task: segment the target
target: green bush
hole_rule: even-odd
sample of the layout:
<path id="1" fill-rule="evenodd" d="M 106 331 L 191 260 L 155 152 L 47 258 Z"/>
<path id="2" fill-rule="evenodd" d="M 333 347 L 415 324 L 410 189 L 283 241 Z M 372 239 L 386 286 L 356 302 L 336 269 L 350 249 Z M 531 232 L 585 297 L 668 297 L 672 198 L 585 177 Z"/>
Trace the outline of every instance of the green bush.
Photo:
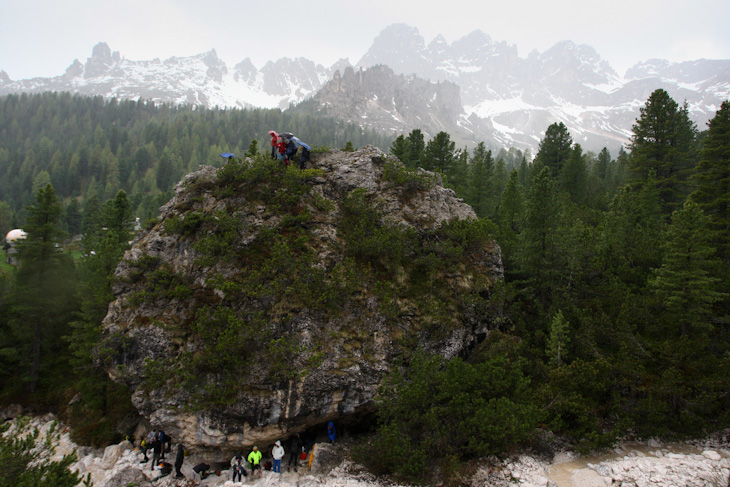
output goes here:
<path id="1" fill-rule="evenodd" d="M 522 362 L 513 363 L 498 357 L 476 364 L 470 364 L 456 358 L 449 361 L 437 356 L 428 356 L 419 352 L 414 355 L 408 367 L 395 371 L 387 377 L 379 391 L 378 427 L 372 446 L 358 450 L 357 457 L 378 472 L 395 474 L 401 480 L 419 483 L 432 479 L 436 467 L 449 472 L 449 463 L 480 457 L 505 454 L 525 444 L 531 439 L 540 418 L 540 411 L 532 400 L 529 380 L 522 374 Z"/>
<path id="2" fill-rule="evenodd" d="M 392 183 L 397 186 L 402 186 L 408 195 L 415 191 L 423 191 L 431 188 L 437 183 L 437 178 L 434 176 L 419 170 L 415 169 L 406 168 L 403 164 L 396 160 L 388 159 L 384 165 L 383 178 L 387 181 Z"/>

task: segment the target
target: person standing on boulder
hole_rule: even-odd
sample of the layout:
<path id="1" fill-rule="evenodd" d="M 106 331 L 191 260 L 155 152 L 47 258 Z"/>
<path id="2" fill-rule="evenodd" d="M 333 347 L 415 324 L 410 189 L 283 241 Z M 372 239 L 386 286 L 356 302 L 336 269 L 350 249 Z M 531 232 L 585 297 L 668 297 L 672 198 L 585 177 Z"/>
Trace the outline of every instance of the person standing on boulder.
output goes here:
<path id="1" fill-rule="evenodd" d="M 257 469 L 259 472 L 260 478 L 263 478 L 263 471 L 262 473 L 260 462 L 262 458 L 262 453 L 258 450 L 257 446 L 253 446 L 253 450 L 251 452 L 248 456 L 247 460 L 251 464 L 252 476 Z"/>
<path id="2" fill-rule="evenodd" d="M 281 440 L 277 440 L 272 450 L 273 466 L 273 472 L 277 473 L 281 473 L 281 461 L 285 453 L 285 451 L 281 444 Z"/>
<path id="3" fill-rule="evenodd" d="M 271 159 L 275 159 L 277 158 L 276 154 L 278 147 L 278 137 L 272 132 L 270 132 L 271 136 L 272 136 L 271 143 Z"/>
<path id="4" fill-rule="evenodd" d="M 286 166 L 286 157 L 285 152 L 286 154 L 287 145 L 286 141 L 282 138 L 280 136 L 279 141 L 277 147 L 278 147 L 279 155 L 279 160 L 285 164 Z"/>

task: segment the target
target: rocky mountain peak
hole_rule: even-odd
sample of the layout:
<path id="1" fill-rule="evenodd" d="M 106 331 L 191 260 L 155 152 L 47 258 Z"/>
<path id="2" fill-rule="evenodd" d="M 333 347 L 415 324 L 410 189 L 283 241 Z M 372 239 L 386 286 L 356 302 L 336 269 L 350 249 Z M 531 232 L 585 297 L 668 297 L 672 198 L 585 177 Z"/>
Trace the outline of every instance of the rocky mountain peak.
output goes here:
<path id="1" fill-rule="evenodd" d="M 393 24 L 382 31 L 374 40 L 372 45 L 365 55 L 361 58 L 357 65 L 367 68 L 379 64 L 386 64 L 398 73 L 411 74 L 420 72 L 419 66 L 422 62 L 421 54 L 426 48 L 424 39 L 416 28 L 403 24 Z"/>
<path id="2" fill-rule="evenodd" d="M 368 145 L 355 152 L 315 153 L 307 170 L 287 169 L 274 160 L 234 161 L 220 169 L 204 167 L 182 179 L 155 225 L 139 234 L 116 271 L 115 297 L 103 322 L 103 338 L 98 354 L 111 376 L 131 387 L 133 403 L 152 426 L 159 426 L 191 449 L 213 456 L 275 441 L 292 433 L 320 427 L 329 421 L 354 422 L 373 411 L 377 386 L 396 361 L 418 348 L 451 357 L 467 353 L 495 326 L 487 295 L 503 274 L 499 249 L 489 235 L 489 228 L 431 172 L 406 170 L 399 161 Z"/>
<path id="3" fill-rule="evenodd" d="M 116 64 L 120 62 L 121 58 L 118 52 L 113 53 L 108 45 L 104 42 L 100 42 L 94 46 L 91 57 L 87 59 L 87 61 L 84 66 L 84 76 L 87 78 L 92 78 L 103 74 Z"/>

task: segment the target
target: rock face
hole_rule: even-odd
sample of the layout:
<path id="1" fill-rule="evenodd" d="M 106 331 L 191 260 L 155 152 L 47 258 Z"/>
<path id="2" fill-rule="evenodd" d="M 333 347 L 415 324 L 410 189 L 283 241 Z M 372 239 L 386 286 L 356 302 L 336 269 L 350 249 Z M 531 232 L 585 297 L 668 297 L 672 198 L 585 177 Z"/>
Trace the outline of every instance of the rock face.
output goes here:
<path id="1" fill-rule="evenodd" d="M 342 74 L 337 70 L 332 79 L 313 97 L 297 106 L 294 111 L 310 113 L 323 113 L 371 129 L 385 132 L 395 135 L 409 132 L 414 127 L 420 128 L 423 132 L 432 136 L 441 131 L 458 134 L 463 130 L 458 123 L 467 124 L 466 115 L 461 108 L 460 88 L 452 82 L 432 82 L 412 76 L 397 75 L 386 65 L 378 65 L 366 70 L 354 71 L 352 67 L 347 67 Z"/>
<path id="2" fill-rule="evenodd" d="M 113 378 L 127 384 L 133 392 L 133 403 L 144 417 L 190 449 L 217 457 L 255 444 L 262 448 L 292 433 L 322 427 L 331 419 L 343 425 L 373 412 L 378 385 L 395 363 L 419 349 L 448 356 L 464 355 L 489 333 L 494 315 L 489 298 L 492 286 L 503 278 L 500 251 L 470 208 L 440 184 L 437 174 L 410 170 L 372 146 L 352 153 L 336 151 L 314 155 L 308 170 L 285 169 L 272 162 L 237 161 L 219 170 L 207 166 L 183 178 L 153 227 L 140 233 L 116 271 L 115 298 L 103 323 L 104 337 L 97 354 Z"/>

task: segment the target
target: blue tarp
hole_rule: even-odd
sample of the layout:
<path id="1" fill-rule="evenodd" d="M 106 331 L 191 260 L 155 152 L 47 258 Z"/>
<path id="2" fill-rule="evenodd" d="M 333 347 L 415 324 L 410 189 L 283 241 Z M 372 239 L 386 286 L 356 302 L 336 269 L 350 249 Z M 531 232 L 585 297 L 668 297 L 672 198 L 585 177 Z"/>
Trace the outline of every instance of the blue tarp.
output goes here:
<path id="1" fill-rule="evenodd" d="M 235 154 L 226 152 L 227 153 L 221 153 L 220 156 L 227 159 L 227 158 L 231 157 L 235 157 Z"/>
<path id="2" fill-rule="evenodd" d="M 291 139 L 296 145 L 300 147 L 304 147 L 308 150 L 310 151 L 312 150 L 310 146 L 302 141 L 296 137 L 292 136 Z"/>

